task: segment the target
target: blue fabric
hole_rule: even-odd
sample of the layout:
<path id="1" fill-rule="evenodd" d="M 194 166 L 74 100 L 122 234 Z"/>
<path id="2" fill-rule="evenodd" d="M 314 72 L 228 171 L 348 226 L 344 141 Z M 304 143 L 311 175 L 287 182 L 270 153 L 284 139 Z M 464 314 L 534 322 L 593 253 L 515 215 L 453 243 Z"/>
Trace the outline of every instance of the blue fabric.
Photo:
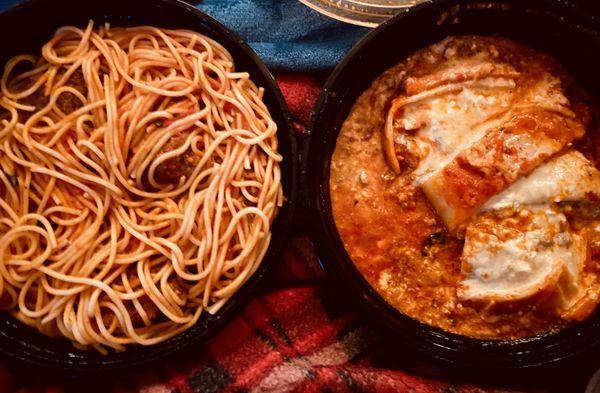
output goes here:
<path id="1" fill-rule="evenodd" d="M 0 11 L 3 11 L 7 9 L 13 5 L 21 2 L 23 1 L 9 0 L 0 0 Z"/>
<path id="2" fill-rule="evenodd" d="M 199 2 L 198 7 L 241 35 L 263 59 L 271 69 L 301 71 L 321 70 L 333 67 L 358 39 L 364 35 L 368 29 L 348 25 L 326 17 L 301 4 L 298 0 L 204 0 Z M 0 10 L 6 9 L 23 0 L 0 0 Z"/>
<path id="3" fill-rule="evenodd" d="M 348 25 L 319 14 L 296 0 L 203 0 L 198 7 L 243 36 L 272 69 L 305 70 L 325 69 L 333 67 L 358 39 L 366 33 L 367 29 Z"/>

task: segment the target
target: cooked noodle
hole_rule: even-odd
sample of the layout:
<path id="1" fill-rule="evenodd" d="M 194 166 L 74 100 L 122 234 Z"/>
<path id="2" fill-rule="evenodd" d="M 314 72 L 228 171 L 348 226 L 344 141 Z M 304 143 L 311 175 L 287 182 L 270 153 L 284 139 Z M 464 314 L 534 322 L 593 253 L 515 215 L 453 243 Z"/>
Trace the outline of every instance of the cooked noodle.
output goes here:
<path id="1" fill-rule="evenodd" d="M 217 42 L 194 31 L 161 29 L 153 27 L 111 28 L 107 25 L 95 30 L 91 21 L 85 29 L 62 26 L 42 49 L 42 57 L 16 56 L 6 64 L 1 83 L 0 154 L 0 305 L 20 320 L 48 335 L 68 337 L 77 347 L 123 350 L 127 344 L 151 345 L 165 340 L 193 326 L 204 310 L 214 314 L 257 269 L 270 243 L 270 225 L 283 201 L 275 124 L 262 100 L 264 90 L 255 86 L 246 72 L 236 72 L 231 54 Z"/>

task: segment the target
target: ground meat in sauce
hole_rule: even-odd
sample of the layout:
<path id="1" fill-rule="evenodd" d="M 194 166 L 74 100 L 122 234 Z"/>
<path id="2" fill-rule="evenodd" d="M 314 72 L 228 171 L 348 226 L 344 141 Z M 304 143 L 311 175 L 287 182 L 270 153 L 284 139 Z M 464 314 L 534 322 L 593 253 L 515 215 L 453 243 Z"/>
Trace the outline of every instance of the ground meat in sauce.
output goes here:
<path id="1" fill-rule="evenodd" d="M 157 167 L 155 173 L 155 177 L 158 182 L 162 184 L 178 184 L 182 177 L 189 177 L 195 168 L 199 160 L 199 158 L 189 147 L 185 152 L 175 157 L 168 159 Z M 185 132 L 180 132 L 173 135 L 161 149 L 161 154 L 174 150 L 182 146 L 185 142 L 189 134 Z"/>
<path id="2" fill-rule="evenodd" d="M 56 104 L 61 111 L 66 114 L 69 114 L 81 107 L 82 107 L 83 103 L 73 94 L 69 92 L 63 92 L 57 99 Z M 76 69 L 67 80 L 66 85 L 74 88 L 80 92 L 84 97 L 87 95 L 87 86 L 82 72 L 80 69 Z"/>
<path id="3" fill-rule="evenodd" d="M 546 312 L 542 306 L 542 299 L 531 299 L 527 302 L 498 305 L 486 305 L 460 300 L 456 294 L 461 281 L 460 260 L 464 241 L 449 235 L 420 188 L 413 187 L 405 175 L 391 173 L 382 150 L 381 132 L 391 100 L 403 91 L 408 76 L 418 77 L 437 71 L 446 60 L 487 51 L 499 61 L 515 64 L 517 69 L 528 67 L 528 57 L 541 55 L 503 39 L 479 37 L 463 37 L 451 39 L 417 53 L 404 62 L 383 73 L 357 101 L 340 131 L 331 164 L 330 184 L 333 215 L 344 245 L 355 264 L 366 278 L 387 301 L 402 312 L 421 321 L 460 334 L 487 339 L 507 339 L 523 337 L 562 328 L 566 324 L 558 317 Z M 574 107 L 587 98 L 555 61 L 544 57 L 545 64 L 550 72 L 561 77 L 562 83 Z M 593 143 L 600 140 L 600 132 L 595 126 L 598 116 L 594 115 L 582 121 L 589 124 L 586 138 L 575 145 L 597 164 L 600 153 Z M 591 262 L 586 273 L 593 276 L 599 274 L 598 243 L 592 242 Z"/>
<path id="4" fill-rule="evenodd" d="M 48 105 L 50 97 L 44 94 L 44 84 L 38 88 L 38 89 L 28 96 L 17 101 L 22 104 L 35 107 L 34 112 L 20 110 L 19 115 L 20 121 L 26 121 L 34 113 L 39 111 Z M 56 105 L 63 113 L 68 114 L 83 106 L 83 103 L 73 94 L 69 92 L 65 92 L 57 97 Z M 66 81 L 65 86 L 69 86 L 79 91 L 85 97 L 87 94 L 87 86 L 81 69 L 76 69 Z M 23 79 L 11 85 L 9 89 L 15 91 L 21 91 L 26 89 L 33 85 L 39 77 L 39 75 L 32 77 Z M 65 71 L 57 73 L 55 80 L 58 80 Z M 0 113 L 0 118 L 4 114 Z"/>
<path id="5" fill-rule="evenodd" d="M 600 239 L 593 239 L 591 243 L 591 255 L 592 259 L 600 259 Z"/>

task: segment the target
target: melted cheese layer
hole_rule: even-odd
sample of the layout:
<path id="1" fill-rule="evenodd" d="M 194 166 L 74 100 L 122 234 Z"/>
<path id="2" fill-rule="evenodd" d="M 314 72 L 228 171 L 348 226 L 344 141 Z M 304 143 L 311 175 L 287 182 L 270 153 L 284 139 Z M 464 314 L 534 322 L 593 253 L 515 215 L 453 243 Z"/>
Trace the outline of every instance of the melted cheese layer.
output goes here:
<path id="1" fill-rule="evenodd" d="M 585 249 L 580 246 L 580 237 L 569 232 L 566 217 L 548 205 L 540 205 L 521 209 L 492 213 L 480 216 L 467 230 L 463 255 L 463 271 L 466 275 L 460 295 L 463 299 L 493 301 L 510 301 L 524 299 L 556 286 L 563 273 L 568 272 L 571 277 L 570 282 L 577 282 L 580 269 L 586 257 Z"/>
<path id="2" fill-rule="evenodd" d="M 512 90 L 515 86 L 514 80 L 487 78 L 480 81 L 481 85 L 477 87 L 465 87 L 457 94 L 447 95 L 430 99 L 406 107 L 401 121 L 404 128 L 409 130 L 421 124 L 416 136 L 416 140 L 419 148 L 427 153 L 414 171 L 415 181 L 417 185 L 424 183 L 428 178 L 451 162 L 459 152 L 467 148 L 484 136 L 489 129 L 500 124 L 502 120 L 498 119 L 489 120 L 498 114 L 507 111 L 512 97 Z"/>
<path id="3" fill-rule="evenodd" d="M 600 195 L 600 172 L 579 152 L 572 150 L 566 153 L 556 157 L 535 169 L 531 174 L 518 180 L 503 192 L 491 198 L 480 210 L 484 211 L 495 210 L 516 206 L 568 201 L 579 201 L 588 199 L 591 194 Z"/>

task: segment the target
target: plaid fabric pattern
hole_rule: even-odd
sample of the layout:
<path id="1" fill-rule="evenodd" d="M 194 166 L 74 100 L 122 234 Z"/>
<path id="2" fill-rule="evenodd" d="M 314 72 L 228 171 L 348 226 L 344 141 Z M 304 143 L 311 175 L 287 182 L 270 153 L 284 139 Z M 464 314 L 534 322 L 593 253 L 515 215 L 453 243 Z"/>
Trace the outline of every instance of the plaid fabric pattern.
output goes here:
<path id="1" fill-rule="evenodd" d="M 384 339 L 373 332 L 372 328 L 351 309 L 344 306 L 344 299 L 333 300 L 336 291 L 323 285 L 324 274 L 306 236 L 299 235 L 293 240 L 284 253 L 283 259 L 270 279 L 269 290 L 260 295 L 247 306 L 246 310 L 215 337 L 184 359 L 170 361 L 134 375 L 104 376 L 92 381 L 70 381 L 64 376 L 32 376 L 32 370 L 0 361 L 0 393 L 15 391 L 24 393 L 99 392 L 187 393 L 206 392 L 376 392 L 457 393 L 510 392 L 506 390 L 487 389 L 414 376 L 406 372 L 379 367 L 378 362 L 390 356 L 405 360 L 396 369 L 408 364 L 412 370 L 427 371 L 427 367 L 414 362 L 413 355 L 405 353 L 391 353 Z M 278 79 L 285 97 L 289 104 L 296 130 L 304 135 L 313 104 L 320 91 L 319 81 L 313 77 L 282 75 Z"/>
<path id="2" fill-rule="evenodd" d="M 145 388 L 143 392 L 178 392 L 182 393 L 203 392 L 400 392 L 430 393 L 501 392 L 498 390 L 488 390 L 467 386 L 460 386 L 411 376 L 403 372 L 376 369 L 370 366 L 372 348 L 375 344 L 372 335 L 350 315 L 332 317 L 323 306 L 319 290 L 313 286 L 301 286 L 271 292 L 252 302 L 244 313 L 210 342 L 206 349 L 208 359 L 188 372 L 165 383 L 161 383 Z"/>

